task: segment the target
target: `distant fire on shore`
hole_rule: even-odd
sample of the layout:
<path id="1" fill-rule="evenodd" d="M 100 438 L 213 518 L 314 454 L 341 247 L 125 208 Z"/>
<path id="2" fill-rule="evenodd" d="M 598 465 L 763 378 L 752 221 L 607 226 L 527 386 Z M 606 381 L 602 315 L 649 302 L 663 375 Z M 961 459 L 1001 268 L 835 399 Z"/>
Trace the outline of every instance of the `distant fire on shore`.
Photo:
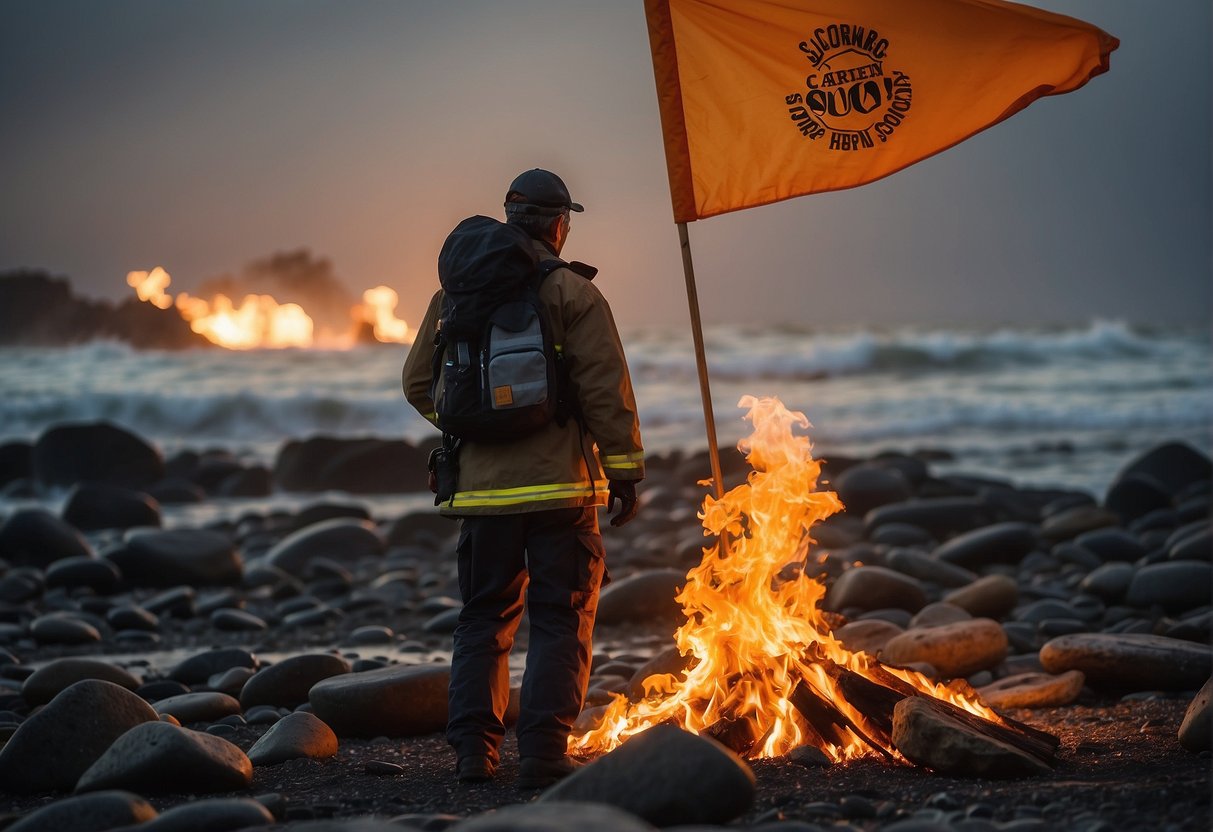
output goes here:
<path id="1" fill-rule="evenodd" d="M 150 271 L 130 271 L 126 281 L 136 292 L 140 300 L 165 310 L 175 309 L 194 331 L 219 346 L 239 350 L 263 348 L 349 348 L 360 340 L 360 332 L 369 330 L 377 341 L 385 343 L 411 343 L 411 335 L 407 323 L 395 315 L 399 299 L 397 291 L 382 285 L 363 291 L 362 300 L 349 308 L 349 327 L 343 331 L 327 326 L 317 327 L 312 316 L 300 304 L 291 302 L 281 303 L 269 294 L 246 294 L 238 304 L 225 293 L 215 293 L 207 297 L 195 297 L 183 291 L 174 297 L 166 291 L 171 283 L 171 275 L 159 265 Z"/>

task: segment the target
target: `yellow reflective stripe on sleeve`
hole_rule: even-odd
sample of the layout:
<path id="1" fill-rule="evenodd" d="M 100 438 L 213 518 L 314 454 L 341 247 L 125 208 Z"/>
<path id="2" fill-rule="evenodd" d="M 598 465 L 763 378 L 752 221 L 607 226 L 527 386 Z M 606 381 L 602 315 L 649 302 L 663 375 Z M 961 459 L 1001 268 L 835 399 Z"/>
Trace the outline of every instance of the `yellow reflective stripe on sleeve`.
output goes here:
<path id="1" fill-rule="evenodd" d="M 610 454 L 601 456 L 601 461 L 603 465 L 607 465 L 615 467 L 626 467 L 623 463 L 643 462 L 645 456 L 643 451 L 639 451 L 621 454 Z"/>
<path id="2" fill-rule="evenodd" d="M 513 488 L 458 492 L 453 496 L 452 507 L 473 507 L 515 505 L 523 503 L 598 496 L 607 494 L 607 489 L 602 487 L 591 490 L 591 483 L 587 481 L 576 483 L 566 483 L 538 486 L 528 486 Z"/>
<path id="3" fill-rule="evenodd" d="M 634 462 L 612 463 L 603 461 L 603 467 L 623 470 L 632 469 L 638 469 L 644 466 L 642 462 Z"/>

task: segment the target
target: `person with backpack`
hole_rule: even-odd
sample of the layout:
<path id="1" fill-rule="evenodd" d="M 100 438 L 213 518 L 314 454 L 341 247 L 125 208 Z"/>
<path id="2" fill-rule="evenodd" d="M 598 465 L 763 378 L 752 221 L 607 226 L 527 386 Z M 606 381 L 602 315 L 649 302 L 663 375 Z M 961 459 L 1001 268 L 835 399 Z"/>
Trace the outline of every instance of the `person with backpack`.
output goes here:
<path id="1" fill-rule="evenodd" d="M 600 589 L 607 571 L 596 508 L 606 505 L 613 526 L 622 526 L 637 515 L 636 483 L 644 478 L 644 454 L 628 365 L 609 305 L 592 281 L 595 268 L 558 259 L 570 231 L 570 213 L 583 211 L 558 175 L 535 168 L 516 177 L 505 194 L 505 224 L 482 216 L 465 219 L 448 237 L 439 256 L 440 289 L 432 299 L 404 366 L 403 385 L 408 402 L 443 431 L 442 445 L 431 457 L 431 482 L 442 514 L 462 519 L 457 548 L 459 583 L 463 604 L 454 636 L 447 737 L 456 754 L 456 776 L 462 783 L 491 780 L 498 765 L 509 693 L 508 658 L 525 604 L 529 618 L 529 642 L 516 727 L 520 788 L 542 788 L 571 773 L 577 763 L 566 755 L 570 730 L 583 705 L 590 669 L 592 633 Z"/>

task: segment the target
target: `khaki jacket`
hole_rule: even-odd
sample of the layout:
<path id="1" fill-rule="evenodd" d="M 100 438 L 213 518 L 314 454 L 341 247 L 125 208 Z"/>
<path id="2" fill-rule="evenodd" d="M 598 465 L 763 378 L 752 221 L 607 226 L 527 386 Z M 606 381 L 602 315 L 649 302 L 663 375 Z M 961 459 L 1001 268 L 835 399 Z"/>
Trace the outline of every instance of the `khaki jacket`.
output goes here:
<path id="1" fill-rule="evenodd" d="M 463 443 L 459 453 L 459 478 L 454 499 L 440 507 L 440 513 L 451 515 L 510 514 L 569 507 L 605 505 L 608 479 L 635 480 L 644 478 L 644 457 L 635 398 L 622 345 L 608 304 L 594 284 L 567 268 L 557 268 L 544 280 L 538 296 L 549 312 L 553 338 L 567 366 L 571 390 L 581 408 L 583 424 L 572 418 L 562 427 L 553 422 L 534 433 L 506 443 Z M 404 366 L 402 382 L 408 402 L 431 422 L 435 417 L 430 393 L 434 337 L 444 297 L 440 289 L 431 301 Z M 541 241 L 534 242 L 540 261 L 554 258 Z"/>

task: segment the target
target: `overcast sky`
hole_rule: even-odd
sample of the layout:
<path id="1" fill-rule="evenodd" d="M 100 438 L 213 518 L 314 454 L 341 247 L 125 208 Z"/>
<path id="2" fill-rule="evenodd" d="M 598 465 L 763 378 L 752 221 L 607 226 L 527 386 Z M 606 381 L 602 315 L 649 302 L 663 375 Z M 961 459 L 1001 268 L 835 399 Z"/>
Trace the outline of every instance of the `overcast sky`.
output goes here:
<path id="1" fill-rule="evenodd" d="M 415 324 L 436 284 L 434 263 L 444 235 L 460 218 L 476 213 L 499 215 L 505 187 L 517 172 L 539 165 L 559 172 L 587 211 L 576 216 L 566 256 L 600 266 L 599 282 L 623 326 L 686 322 L 686 301 L 669 195 L 641 0 L 332 0 L 0 0 L 0 268 L 39 267 L 70 276 L 80 292 L 123 298 L 126 271 L 163 265 L 180 291 L 275 252 L 305 247 L 329 259 L 354 291 L 385 282 L 401 291 L 405 318 Z M 707 322 L 768 322 L 805 326 L 1044 324 L 1111 318 L 1150 324 L 1207 323 L 1211 305 L 1211 16 L 1209 0 L 1037 0 L 1036 5 L 1089 21 L 1121 39 L 1109 71 L 1075 93 L 1041 100 L 1008 121 L 932 159 L 860 189 L 803 198 L 693 223 L 690 231 Z"/>

